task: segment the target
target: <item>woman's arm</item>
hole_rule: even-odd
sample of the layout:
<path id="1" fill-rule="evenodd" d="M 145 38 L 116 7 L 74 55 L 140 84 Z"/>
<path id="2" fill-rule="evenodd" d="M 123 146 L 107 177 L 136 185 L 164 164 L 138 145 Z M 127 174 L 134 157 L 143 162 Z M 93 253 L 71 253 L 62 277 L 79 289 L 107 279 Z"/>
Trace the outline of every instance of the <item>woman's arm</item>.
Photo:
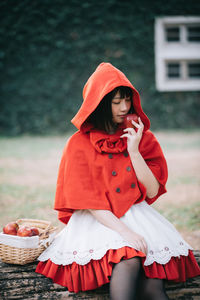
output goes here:
<path id="1" fill-rule="evenodd" d="M 159 188 L 159 184 L 157 180 L 150 169 L 147 165 L 141 154 L 139 152 L 131 153 L 130 154 L 131 161 L 137 177 L 138 179 L 146 188 L 148 198 L 153 198 L 158 192 Z"/>
<path id="2" fill-rule="evenodd" d="M 147 252 L 147 245 L 143 237 L 129 229 L 125 224 L 110 211 L 108 210 L 97 210 L 89 209 L 88 211 L 102 224 L 107 227 L 119 233 L 122 237 L 124 239 L 128 242 L 136 249 L 146 254 Z"/>
<path id="3" fill-rule="evenodd" d="M 146 163 L 139 151 L 139 144 L 142 137 L 144 126 L 140 118 L 139 119 L 139 124 L 133 121 L 132 122 L 134 126 L 138 128 L 137 132 L 132 128 L 127 128 L 123 131 L 127 132 L 120 137 L 127 137 L 127 149 L 129 153 L 131 161 L 137 177 L 140 182 L 146 187 L 147 195 L 149 198 L 153 198 L 158 193 L 159 187 L 159 183 Z"/>

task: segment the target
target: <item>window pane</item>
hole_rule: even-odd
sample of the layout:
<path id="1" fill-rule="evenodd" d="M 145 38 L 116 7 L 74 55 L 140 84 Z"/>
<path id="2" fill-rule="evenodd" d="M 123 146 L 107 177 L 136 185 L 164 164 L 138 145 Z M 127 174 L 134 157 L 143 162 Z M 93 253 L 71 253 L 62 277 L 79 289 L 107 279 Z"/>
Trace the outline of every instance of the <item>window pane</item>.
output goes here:
<path id="1" fill-rule="evenodd" d="M 200 78 L 200 62 L 196 63 L 189 63 L 188 66 L 188 76 L 191 78 Z"/>
<path id="2" fill-rule="evenodd" d="M 167 77 L 170 78 L 180 78 L 180 64 L 178 63 L 168 63 L 167 66 Z"/>
<path id="3" fill-rule="evenodd" d="M 200 25 L 196 26 L 190 27 L 187 28 L 187 37 L 188 41 L 200 42 Z"/>
<path id="4" fill-rule="evenodd" d="M 180 39 L 180 32 L 179 27 L 170 27 L 165 29 L 166 31 L 165 30 L 166 36 L 166 40 L 169 42 L 179 41 Z"/>

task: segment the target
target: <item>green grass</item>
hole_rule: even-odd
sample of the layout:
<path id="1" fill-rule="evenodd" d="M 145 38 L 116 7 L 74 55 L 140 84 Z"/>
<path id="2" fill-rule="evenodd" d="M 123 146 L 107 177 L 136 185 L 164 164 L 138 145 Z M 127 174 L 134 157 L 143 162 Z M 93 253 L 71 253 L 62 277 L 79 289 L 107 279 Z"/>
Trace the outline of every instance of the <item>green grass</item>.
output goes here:
<path id="1" fill-rule="evenodd" d="M 177 131 L 173 131 L 159 132 L 156 134 L 159 138 L 159 141 L 162 145 L 163 150 L 175 151 L 173 150 L 178 151 L 181 149 L 189 150 L 190 149 L 200 149 L 200 131 L 196 130 L 191 132 L 192 131 L 184 131 L 181 130 Z"/>
<path id="2" fill-rule="evenodd" d="M 200 137 L 199 140 L 187 141 L 187 138 L 186 140 L 181 142 L 182 143 L 178 144 L 174 141 L 162 141 L 162 145 L 163 149 L 168 150 L 179 150 L 181 146 L 182 147 L 185 149 L 191 149 L 189 148 L 198 149 L 200 148 Z"/>
<path id="3" fill-rule="evenodd" d="M 57 224 L 56 214 L 52 215 L 56 184 L 56 179 L 59 162 L 64 146 L 69 136 L 50 136 L 46 137 L 30 136 L 24 136 L 20 137 L 0 137 L 0 176 L 1 180 L 0 185 L 0 203 L 1 207 L 0 214 L 0 227 L 2 227 L 6 222 L 20 218 L 33 218 L 50 219 L 55 224 Z"/>
<path id="4" fill-rule="evenodd" d="M 24 185 L 17 185 L 5 184 L 0 187 L 1 202 L 0 219 L 5 218 L 14 220 L 20 218 L 38 218 L 40 214 L 39 211 L 53 206 L 53 202 L 55 191 L 55 186 L 36 187 L 32 187 Z"/>
<path id="5" fill-rule="evenodd" d="M 179 176 L 175 178 L 171 179 L 169 179 L 169 182 L 170 186 L 174 186 L 182 184 L 184 185 L 188 185 L 193 184 L 191 185 L 196 185 L 200 184 L 200 179 L 194 176 L 190 176 L 184 175 L 186 176 Z"/>
<path id="6" fill-rule="evenodd" d="M 33 136 L 11 137 L 6 138 L 4 137 L 0 137 L 0 157 L 3 158 L 10 158 L 8 157 L 17 158 L 26 158 L 30 159 L 30 158 L 34 159 L 35 158 L 39 159 L 40 158 L 44 158 L 51 153 L 51 151 L 59 149 L 62 150 L 69 135 L 65 136 L 53 137 L 46 136 L 44 137 Z"/>
<path id="7" fill-rule="evenodd" d="M 200 203 L 198 202 L 182 207 L 176 207 L 175 205 L 170 207 L 169 206 L 167 210 L 165 209 L 158 209 L 160 213 L 164 216 L 178 228 L 186 228 L 190 231 L 196 230 L 200 228 L 200 217 L 199 219 L 200 213 Z"/>
<path id="8" fill-rule="evenodd" d="M 53 209 L 57 175 L 59 163 L 64 146 L 69 136 L 40 136 L 4 137 L 0 137 L 0 203 L 1 207 L 0 214 L 0 227 L 11 220 L 15 220 L 19 218 L 36 218 L 50 220 L 53 224 L 58 225 L 57 214 Z M 200 157 L 197 160 L 197 153 L 200 152 L 200 136 L 199 131 L 191 132 L 171 132 L 161 132 L 155 133 L 165 153 L 170 155 L 170 168 L 172 173 L 169 174 L 168 191 L 165 201 L 155 201 L 159 204 L 156 208 L 168 219 L 176 226 L 182 230 L 192 231 L 199 230 L 199 225 L 200 207 L 198 197 L 199 194 L 200 172 L 191 169 L 190 163 L 193 158 L 193 151 L 195 155 L 193 166 L 199 165 Z M 180 194 L 181 187 L 184 193 L 188 191 L 188 195 Z M 183 196 L 189 201 L 181 203 Z M 190 159 L 185 160 L 186 154 L 190 155 Z M 197 191 L 191 195 L 190 190 Z"/>

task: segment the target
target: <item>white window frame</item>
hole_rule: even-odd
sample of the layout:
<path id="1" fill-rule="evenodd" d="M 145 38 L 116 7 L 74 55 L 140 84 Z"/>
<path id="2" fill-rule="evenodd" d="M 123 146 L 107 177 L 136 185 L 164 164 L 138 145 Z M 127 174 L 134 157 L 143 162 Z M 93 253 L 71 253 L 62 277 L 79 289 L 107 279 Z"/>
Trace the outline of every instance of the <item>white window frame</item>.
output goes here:
<path id="1" fill-rule="evenodd" d="M 200 17 L 186 17 L 176 16 L 174 17 L 162 17 L 156 18 L 155 23 L 155 68 L 156 72 L 155 76 L 156 82 L 156 88 L 160 91 L 196 91 L 200 90 L 200 79 L 188 77 L 187 64 L 191 62 L 195 62 L 200 63 L 200 42 L 188 41 L 187 38 L 187 26 L 190 25 L 194 26 L 200 24 Z M 165 39 L 165 27 L 179 26 L 180 30 L 180 41 L 170 41 L 170 42 Z M 177 63 L 177 62 L 181 64 L 181 78 L 169 78 L 167 75 L 167 62 L 172 63 Z"/>

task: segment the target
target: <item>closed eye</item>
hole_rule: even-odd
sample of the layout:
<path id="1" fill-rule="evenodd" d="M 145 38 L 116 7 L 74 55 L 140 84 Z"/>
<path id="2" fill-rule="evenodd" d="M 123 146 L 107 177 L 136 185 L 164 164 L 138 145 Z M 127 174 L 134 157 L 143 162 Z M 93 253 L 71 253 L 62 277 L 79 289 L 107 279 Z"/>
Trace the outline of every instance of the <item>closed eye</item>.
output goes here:
<path id="1" fill-rule="evenodd" d="M 112 102 L 112 104 L 120 104 L 120 102 Z"/>
<path id="2" fill-rule="evenodd" d="M 118 96 L 115 100 L 115 97 L 112 102 L 112 104 L 120 104 L 123 99 L 124 98 L 118 98 Z M 126 102 L 130 102 L 131 101 L 130 97 L 126 98 L 125 99 Z M 119 99 L 119 100 L 118 101 L 118 99 Z M 117 101 L 116 102 L 116 100 L 117 100 Z"/>

